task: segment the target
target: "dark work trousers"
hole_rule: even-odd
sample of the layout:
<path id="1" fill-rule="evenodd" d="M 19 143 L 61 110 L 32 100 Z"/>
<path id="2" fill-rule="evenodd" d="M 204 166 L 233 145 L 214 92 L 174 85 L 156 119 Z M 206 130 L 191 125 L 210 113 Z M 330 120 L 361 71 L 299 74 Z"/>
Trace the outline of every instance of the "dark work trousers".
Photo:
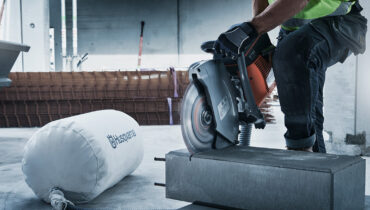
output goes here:
<path id="1" fill-rule="evenodd" d="M 281 29 L 278 39 L 278 44 L 276 48 L 273 60 L 273 67 L 282 111 L 285 115 L 285 125 L 287 129 L 285 136 L 287 148 L 295 149 L 313 147 L 314 152 L 326 152 L 323 136 L 323 125 L 324 121 L 323 108 L 323 91 L 325 80 L 326 69 L 340 61 L 343 62 L 349 54 L 353 52 L 357 54 L 364 51 L 364 41 L 366 33 L 366 19 L 358 13 L 348 15 L 341 17 L 328 17 L 316 20 L 303 26 L 297 30 L 290 32 Z M 344 34 L 337 28 L 332 28 L 339 25 L 347 27 L 351 33 L 357 34 L 351 42 L 358 45 L 356 49 L 348 42 L 339 38 Z M 356 24 L 358 18 L 361 22 L 361 27 L 351 25 Z"/>

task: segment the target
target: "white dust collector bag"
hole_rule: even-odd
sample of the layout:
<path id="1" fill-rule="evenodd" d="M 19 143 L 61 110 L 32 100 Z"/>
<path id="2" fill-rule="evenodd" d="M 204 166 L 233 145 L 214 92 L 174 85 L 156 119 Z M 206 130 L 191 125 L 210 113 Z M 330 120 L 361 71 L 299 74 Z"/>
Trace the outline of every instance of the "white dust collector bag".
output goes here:
<path id="1" fill-rule="evenodd" d="M 22 168 L 26 181 L 29 186 L 40 199 L 50 203 L 49 193 L 55 188 L 63 192 L 65 198 L 74 203 L 84 203 L 90 201 L 131 173 L 139 166 L 143 158 L 143 146 L 138 123 L 132 118 L 123 112 L 112 110 L 103 110 L 66 118 L 49 123 L 37 131 L 26 144 L 24 156 L 22 163 Z"/>

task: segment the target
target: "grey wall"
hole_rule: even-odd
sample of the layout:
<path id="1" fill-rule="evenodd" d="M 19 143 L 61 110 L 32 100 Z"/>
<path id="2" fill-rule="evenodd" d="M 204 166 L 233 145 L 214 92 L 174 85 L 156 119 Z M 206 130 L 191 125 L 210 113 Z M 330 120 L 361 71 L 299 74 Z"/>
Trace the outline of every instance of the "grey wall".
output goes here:
<path id="1" fill-rule="evenodd" d="M 79 55 L 88 52 L 90 58 L 86 63 L 89 69 L 118 69 L 129 66 L 136 65 L 139 44 L 140 22 L 145 20 L 144 54 L 177 54 L 177 28 L 176 1 L 170 0 L 154 0 L 150 1 L 140 0 L 107 0 L 103 1 L 95 0 L 78 0 L 78 39 Z M 60 13 L 60 0 L 55 0 L 51 2 L 51 27 L 55 28 L 56 48 L 56 69 L 60 70 L 61 66 Z M 67 40 L 68 54 L 72 55 L 72 25 L 71 0 L 67 0 Z"/>
<path id="2" fill-rule="evenodd" d="M 180 0 L 179 3 L 180 33 L 180 66 L 187 66 L 200 59 L 205 59 L 209 57 L 202 52 L 199 46 L 205 41 L 217 39 L 218 35 L 234 24 L 244 22 L 252 18 L 251 0 L 201 0 L 203 1 L 195 0 Z"/>
<path id="3" fill-rule="evenodd" d="M 204 41 L 217 38 L 217 35 L 234 23 L 248 20 L 251 16 L 250 0 L 235 0 L 231 1 L 225 0 L 139 0 L 78 0 L 78 25 L 79 31 L 78 38 L 79 54 L 89 52 L 89 60 L 84 64 L 84 69 L 96 70 L 107 69 L 132 69 L 136 67 L 139 42 L 140 23 L 143 19 L 146 23 L 144 35 L 143 58 L 143 66 L 166 68 L 172 65 L 179 66 L 186 66 L 202 58 L 210 57 L 199 50 L 200 44 Z M 56 69 L 61 70 L 60 0 L 50 0 L 50 26 L 55 28 Z M 72 25 L 71 0 L 67 0 L 67 27 L 69 55 L 71 52 L 72 34 L 71 29 Z M 180 51 L 180 58 L 177 57 Z"/>

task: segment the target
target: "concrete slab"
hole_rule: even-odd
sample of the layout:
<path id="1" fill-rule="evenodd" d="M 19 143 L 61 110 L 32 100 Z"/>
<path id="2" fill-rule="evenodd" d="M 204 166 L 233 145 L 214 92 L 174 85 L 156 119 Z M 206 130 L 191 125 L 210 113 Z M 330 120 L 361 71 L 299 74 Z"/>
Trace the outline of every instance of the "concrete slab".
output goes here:
<path id="1" fill-rule="evenodd" d="M 247 147 L 231 147 L 221 150 L 214 150 L 190 155 L 187 150 L 180 150 L 171 152 L 166 155 L 166 197 L 189 202 L 200 202 L 218 205 L 226 208 L 251 209 L 344 209 L 363 209 L 365 196 L 365 160 L 359 157 L 333 155 L 271 149 Z"/>

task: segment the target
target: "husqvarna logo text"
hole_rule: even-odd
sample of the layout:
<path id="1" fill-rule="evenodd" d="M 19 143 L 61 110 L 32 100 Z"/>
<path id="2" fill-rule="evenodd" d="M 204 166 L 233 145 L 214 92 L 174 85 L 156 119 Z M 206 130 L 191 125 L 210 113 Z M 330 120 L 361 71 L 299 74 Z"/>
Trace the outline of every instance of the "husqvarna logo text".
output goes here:
<path id="1" fill-rule="evenodd" d="M 131 130 L 127 132 L 120 135 L 114 135 L 116 134 L 111 135 L 107 135 L 107 139 L 108 139 L 112 147 L 113 148 L 115 149 L 118 145 L 119 144 L 129 141 L 131 139 L 136 136 L 136 134 L 134 130 Z"/>

